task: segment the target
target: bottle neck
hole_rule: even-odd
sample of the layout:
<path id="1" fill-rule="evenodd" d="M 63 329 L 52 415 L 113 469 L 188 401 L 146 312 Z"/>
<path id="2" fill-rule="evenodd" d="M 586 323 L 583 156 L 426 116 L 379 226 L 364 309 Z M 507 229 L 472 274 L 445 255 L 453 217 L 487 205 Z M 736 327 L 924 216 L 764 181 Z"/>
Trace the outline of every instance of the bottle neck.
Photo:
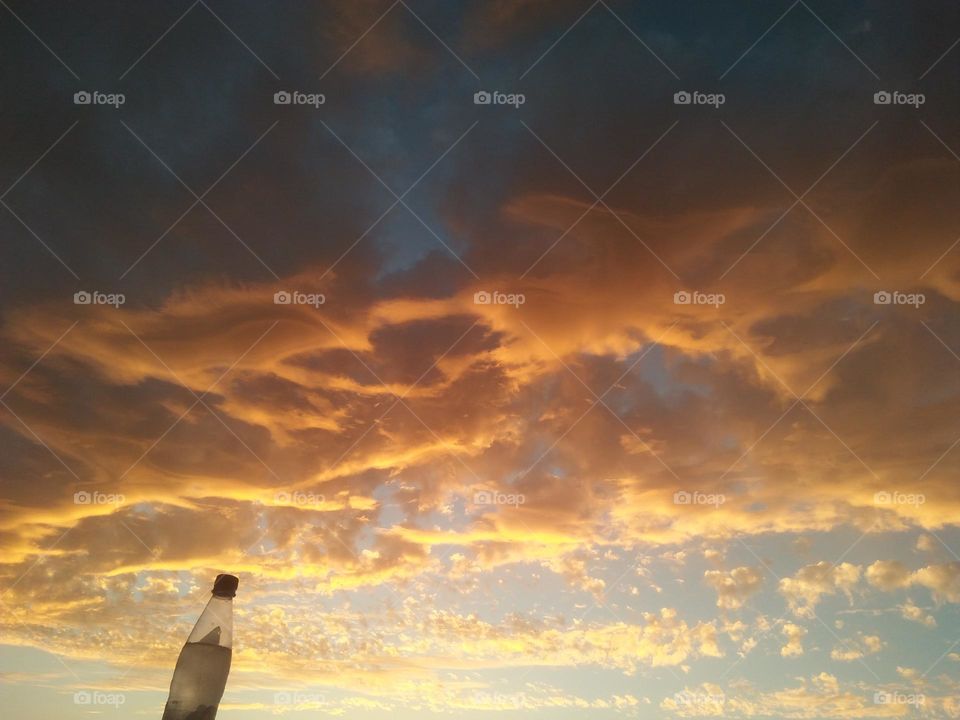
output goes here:
<path id="1" fill-rule="evenodd" d="M 233 622 L 233 611 L 232 598 L 214 595 L 210 599 L 188 638 L 187 643 L 201 643 L 228 648 L 232 648 Z"/>

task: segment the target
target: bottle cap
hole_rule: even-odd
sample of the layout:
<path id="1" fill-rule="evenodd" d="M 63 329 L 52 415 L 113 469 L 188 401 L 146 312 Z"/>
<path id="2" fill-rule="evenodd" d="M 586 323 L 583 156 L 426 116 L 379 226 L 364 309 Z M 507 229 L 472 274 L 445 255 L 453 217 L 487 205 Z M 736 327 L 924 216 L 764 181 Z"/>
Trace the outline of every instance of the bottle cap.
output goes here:
<path id="1" fill-rule="evenodd" d="M 212 592 L 214 596 L 225 597 L 235 597 L 239 582 L 239 580 L 236 576 L 225 574 L 219 574 L 216 578 Z"/>

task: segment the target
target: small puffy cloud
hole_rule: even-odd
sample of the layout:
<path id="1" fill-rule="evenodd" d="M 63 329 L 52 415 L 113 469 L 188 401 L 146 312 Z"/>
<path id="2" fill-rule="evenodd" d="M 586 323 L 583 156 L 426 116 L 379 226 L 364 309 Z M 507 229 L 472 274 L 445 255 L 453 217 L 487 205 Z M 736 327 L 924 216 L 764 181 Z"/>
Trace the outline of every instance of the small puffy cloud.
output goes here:
<path id="1" fill-rule="evenodd" d="M 834 661 L 846 662 L 857 660 L 867 655 L 875 654 L 881 651 L 884 647 L 884 643 L 880 637 L 875 635 L 868 635 L 860 634 L 857 638 L 843 642 L 832 650 L 830 656 Z"/>
<path id="2" fill-rule="evenodd" d="M 833 694 L 839 692 L 839 683 L 837 678 L 833 675 L 826 672 L 821 672 L 820 674 L 811 678 L 812 683 L 817 689 L 826 693 Z"/>
<path id="3" fill-rule="evenodd" d="M 790 622 L 786 622 L 782 628 L 782 632 L 786 639 L 786 643 L 781 647 L 780 654 L 784 657 L 794 657 L 804 655 L 804 649 L 802 643 L 803 638 L 807 633 L 807 629 Z"/>
<path id="4" fill-rule="evenodd" d="M 725 656 L 717 641 L 717 630 L 715 625 L 711 624 L 701 624 L 694 628 L 692 634 L 695 639 L 696 645 L 696 651 L 700 656 L 719 658 Z"/>
<path id="5" fill-rule="evenodd" d="M 920 672 L 920 671 L 915 668 L 897 666 L 896 670 L 899 675 L 906 680 L 914 682 L 923 677 Z"/>
<path id="6" fill-rule="evenodd" d="M 725 553 L 721 550 L 713 548 L 706 548 L 703 553 L 705 560 L 714 565 L 718 565 L 724 561 Z"/>
<path id="7" fill-rule="evenodd" d="M 913 582 L 929 589 L 937 602 L 947 602 L 956 603 L 960 602 L 960 561 L 929 566 L 916 571 L 912 576 Z"/>
<path id="8" fill-rule="evenodd" d="M 879 636 L 873 635 L 865 635 L 860 638 L 869 654 L 874 654 L 879 652 L 883 648 L 885 644 Z"/>
<path id="9" fill-rule="evenodd" d="M 141 587 L 136 588 L 145 596 L 159 597 L 162 598 L 166 596 L 175 596 L 179 594 L 179 583 L 173 579 L 155 576 L 148 576 Z"/>
<path id="10" fill-rule="evenodd" d="M 933 536 L 928 534 L 921 534 L 917 539 L 915 547 L 919 552 L 932 552 L 937 548 L 939 544 Z"/>
<path id="11" fill-rule="evenodd" d="M 918 585 L 929 589 L 936 602 L 960 603 L 960 562 L 929 565 L 912 572 L 904 565 L 898 561 L 886 561 L 882 560 L 874 563 L 867 569 L 866 576 L 869 583 L 874 586 L 887 591 Z"/>
<path id="12" fill-rule="evenodd" d="M 882 590 L 888 591 L 905 587 L 909 584 L 910 573 L 907 567 L 898 561 L 892 561 L 878 560 L 866 569 L 866 578 L 869 584 Z"/>
<path id="13" fill-rule="evenodd" d="M 543 562 L 543 565 L 565 578 L 571 585 L 591 594 L 599 601 L 603 596 L 606 585 L 604 579 L 593 577 L 589 574 L 586 558 L 569 555 L 561 558 L 550 559 Z"/>
<path id="14" fill-rule="evenodd" d="M 847 563 L 837 565 L 824 561 L 803 567 L 792 577 L 780 579 L 779 587 L 780 593 L 786 598 L 788 605 L 795 615 L 803 617 L 813 617 L 815 607 L 823 596 L 843 592 L 850 599 L 853 589 L 860 579 L 861 567 Z"/>
<path id="15" fill-rule="evenodd" d="M 727 572 L 716 570 L 707 570 L 704 575 L 705 582 L 717 592 L 717 607 L 724 609 L 740 609 L 748 599 L 760 589 L 763 581 L 763 574 L 760 568 L 741 566 Z"/>
<path id="16" fill-rule="evenodd" d="M 927 613 L 922 609 L 914 605 L 912 601 L 908 600 L 905 604 L 900 606 L 901 615 L 904 619 L 919 623 L 931 628 L 936 627 L 937 624 L 935 618 Z"/>
<path id="17" fill-rule="evenodd" d="M 704 683 L 694 688 L 686 687 L 672 696 L 663 699 L 660 704 L 661 709 L 668 710 L 680 717 L 715 717 L 724 715 L 724 706 L 726 702 L 726 694 L 720 686 L 710 683 Z"/>
<path id="18" fill-rule="evenodd" d="M 669 563 L 682 567 L 686 562 L 688 555 L 687 551 L 682 550 L 677 551 L 668 551 L 661 554 L 661 559 Z"/>

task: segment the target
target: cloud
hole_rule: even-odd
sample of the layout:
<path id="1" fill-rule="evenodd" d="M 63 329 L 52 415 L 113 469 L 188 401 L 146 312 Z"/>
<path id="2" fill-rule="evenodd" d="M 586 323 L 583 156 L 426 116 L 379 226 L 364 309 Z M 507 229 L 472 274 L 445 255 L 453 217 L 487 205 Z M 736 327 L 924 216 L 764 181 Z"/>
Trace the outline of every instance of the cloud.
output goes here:
<path id="1" fill-rule="evenodd" d="M 671 697 L 664 698 L 660 704 L 660 708 L 680 717 L 714 717 L 723 715 L 726 701 L 726 694 L 720 686 L 712 683 L 702 683 L 701 685 L 691 688 L 686 686 Z"/>
<path id="2" fill-rule="evenodd" d="M 899 561 L 890 561 L 878 560 L 867 568 L 867 579 L 872 585 L 887 591 L 915 586 L 920 586 L 929 589 L 935 601 L 939 603 L 945 602 L 960 603 L 960 562 L 954 562 L 930 565 L 911 571 Z"/>
<path id="3" fill-rule="evenodd" d="M 598 601 L 602 599 L 606 584 L 602 578 L 592 577 L 588 574 L 586 558 L 576 557 L 572 555 L 565 555 L 563 557 L 545 562 L 545 565 L 566 579 L 569 583 L 594 596 Z"/>
<path id="4" fill-rule="evenodd" d="M 741 566 L 727 572 L 716 570 L 709 570 L 704 573 L 705 582 L 717 592 L 717 606 L 723 609 L 739 609 L 754 594 L 758 592 L 763 582 L 763 573 L 760 568 Z"/>
<path id="5" fill-rule="evenodd" d="M 15 388 L 6 401 L 70 469 L 62 467 L 13 416 L 3 416 L 5 439 L 25 450 L 1 460 L 14 483 L 0 513 L 7 563 L 0 572 L 9 585 L 40 558 L 53 575 L 30 574 L 11 593 L 15 602 L 35 603 L 47 634 L 54 623 L 93 629 L 140 611 L 135 603 L 111 604 L 117 588 L 158 603 L 173 596 L 171 573 L 184 572 L 200 588 L 214 571 L 233 570 L 266 585 L 293 583 L 326 598 L 357 592 L 424 591 L 446 573 L 462 597 L 485 588 L 486 575 L 533 567 L 553 573 L 562 590 L 592 601 L 615 597 L 618 587 L 596 565 L 605 550 L 669 552 L 680 568 L 705 544 L 721 547 L 734 535 L 827 533 L 848 522 L 866 529 L 943 525 L 960 505 L 955 486 L 932 472 L 926 506 L 877 508 L 872 497 L 882 486 L 843 445 L 850 444 L 884 480 L 887 431 L 878 413 L 846 417 L 843 408 L 914 387 L 901 362 L 879 373 L 872 356 L 897 357 L 899 337 L 879 331 L 851 350 L 863 328 L 840 323 L 833 334 L 817 332 L 812 319 L 853 299 L 841 281 L 824 275 L 813 294 L 777 299 L 762 278 L 743 282 L 741 309 L 715 308 L 707 318 L 695 307 L 673 305 L 674 282 L 651 275 L 639 291 L 631 271 L 645 250 L 621 236 L 608 212 L 591 212 L 541 275 L 497 277 L 496 284 L 528 294 L 522 309 L 473 304 L 472 281 L 431 296 L 393 285 L 394 295 L 365 294 L 356 278 L 308 268 L 277 282 L 194 283 L 164 297 L 158 308 L 93 309 L 89 315 L 56 300 L 6 310 L 0 371 L 10 384 L 77 319 L 82 319 Z M 725 653 L 715 623 L 655 615 L 643 624 L 561 631 L 557 642 L 593 646 L 584 660 L 627 673 L 649 666 L 676 666 Z M 680 238 L 667 259 L 692 266 L 696 253 L 754 230 L 765 214 L 742 206 L 676 218 L 624 213 L 627 223 L 652 235 Z M 855 592 L 861 567 L 821 562 L 805 566 L 777 586 L 795 617 L 811 617 L 824 597 Z M 582 202 L 552 194 L 513 197 L 502 216 L 517 227 L 557 230 L 587 209 Z M 939 602 L 956 600 L 956 571 L 950 564 L 913 571 L 882 560 L 865 570 L 870 586 L 893 589 L 916 585 L 930 588 Z M 722 571 L 714 550 L 702 579 L 722 611 L 739 610 L 763 589 L 762 572 L 747 566 Z M 497 643 L 473 643 L 465 665 L 571 663 L 572 653 L 531 632 L 529 653 L 492 660 Z M 800 406 L 779 423 L 793 399 L 781 383 L 801 388 L 849 350 L 807 401 L 845 443 Z M 329 294 L 329 308 L 274 306 L 271 295 L 280 287 L 309 287 Z M 477 506 L 472 493 L 487 484 L 526 497 L 522 505 Z M 82 489 L 125 496 L 112 504 L 76 504 L 73 495 Z M 895 435 L 916 458 L 944 439 Z M 780 654 L 800 656 L 804 629 L 791 623 Z M 280 656 L 237 658 L 247 670 L 266 663 L 292 672 Z M 713 505 L 676 503 L 679 491 L 724 497 Z M 404 665 L 393 678 L 430 675 L 434 661 Z M 81 643 L 58 646 L 68 657 L 95 657 L 95 648 Z M 438 667 L 463 651 L 451 642 L 438 644 Z M 600 248 L 610 259 L 591 267 L 577 263 Z M 52 577 L 73 579 L 42 604 Z M 14 642 L 34 642 L 11 625 Z M 745 654 L 756 647 L 749 637 L 737 643 Z M 782 257 L 773 275 L 792 272 Z M 651 576 L 650 586 L 661 590 L 668 584 Z M 343 679 L 360 684 L 365 671 Z M 401 655 L 416 648 L 383 648 Z"/>
<path id="6" fill-rule="evenodd" d="M 807 629 L 789 622 L 785 622 L 781 630 L 786 639 L 786 644 L 781 647 L 780 651 L 780 655 L 784 657 L 796 657 L 804 654 L 804 649 L 802 643 L 803 638 L 807 635 Z"/>
<path id="7" fill-rule="evenodd" d="M 905 587 L 909 585 L 910 572 L 900 561 L 886 561 L 878 560 L 869 566 L 866 571 L 866 579 L 872 585 L 886 591 Z"/>
<path id="8" fill-rule="evenodd" d="M 492 46 L 497 47 L 523 36 L 540 32 L 546 23 L 569 18 L 566 22 L 573 22 L 576 18 L 578 6 L 570 0 L 492 0 L 476 7 L 468 23 L 470 29 L 466 40 L 470 46 L 487 47 Z"/>
<path id="9" fill-rule="evenodd" d="M 906 603 L 900 606 L 901 616 L 905 619 L 922 624 L 930 628 L 936 627 L 937 623 L 934 617 L 912 603 L 909 599 Z"/>
<path id="10" fill-rule="evenodd" d="M 816 606 L 823 596 L 843 592 L 850 600 L 854 588 L 860 579 L 861 567 L 847 563 L 836 565 L 824 561 L 802 567 L 794 576 L 781 579 L 779 585 L 779 591 L 786 598 L 789 608 L 799 617 L 814 617 Z"/>
<path id="11" fill-rule="evenodd" d="M 433 608 L 425 601 L 398 598 L 392 609 L 372 616 L 366 609 L 324 602 L 324 611 L 318 614 L 314 601 L 304 603 L 292 598 L 281 603 L 270 600 L 277 585 L 259 582 L 245 588 L 242 581 L 243 604 L 238 607 L 238 623 L 243 629 L 244 644 L 235 651 L 232 677 L 236 687 L 289 688 L 299 682 L 355 689 L 364 686 L 386 696 L 406 682 L 435 680 L 440 672 L 536 667 L 596 667 L 630 676 L 650 667 L 676 667 L 698 657 L 723 657 L 714 623 L 688 623 L 672 608 L 642 614 L 642 623 L 591 623 L 510 613 L 499 622 L 487 622 L 477 617 Z M 115 578 L 96 603 L 68 605 L 53 598 L 35 602 L 30 636 L 16 635 L 17 621 L 12 616 L 1 621 L 6 637 L 23 646 L 46 648 L 55 639 L 57 650 L 67 663 L 99 657 L 101 641 L 128 611 L 134 595 L 122 592 L 130 580 Z M 137 670 L 151 687 L 161 687 L 183 638 L 172 632 L 166 619 L 173 608 L 186 615 L 200 607 L 210 587 L 194 587 L 189 595 L 179 599 L 142 594 L 135 605 L 158 619 L 141 624 L 114 654 L 118 663 Z M 64 638 L 64 628 L 83 629 Z"/>
<path id="12" fill-rule="evenodd" d="M 830 657 L 836 661 L 847 662 L 860 659 L 867 655 L 879 653 L 883 648 L 885 644 L 879 636 L 860 633 L 855 639 L 843 641 L 831 650 Z"/>
<path id="13" fill-rule="evenodd" d="M 349 58 L 344 60 L 344 71 L 360 75 L 373 74 L 395 73 L 404 68 L 411 72 L 428 61 L 429 55 L 426 50 L 410 39 L 410 34 L 404 31 L 404 23 L 409 19 L 405 13 L 392 11 L 389 4 L 365 4 L 345 6 L 323 18 L 322 22 L 324 41 L 336 51 L 331 61 L 343 56 L 349 51 Z M 365 37 L 369 32 L 372 37 Z"/>
<path id="14" fill-rule="evenodd" d="M 913 682 L 919 681 L 922 677 L 921 672 L 915 668 L 897 666 L 896 670 L 899 675 L 906 680 Z"/>
<path id="15" fill-rule="evenodd" d="M 160 239 L 185 208 L 183 190 L 130 134 L 93 112 L 63 137 L 63 71 L 16 22 L 2 26 L 12 68 L 14 131 L 1 164 L 13 187 L 0 214 L 3 233 L 0 334 L 0 577 L 3 641 L 64 659 L 123 665 L 140 685 L 162 693 L 184 632 L 218 571 L 241 574 L 235 680 L 244 690 L 321 682 L 344 692 L 332 713 L 511 711 L 489 675 L 533 673 L 523 709 L 640 713 L 636 686 L 690 672 L 690 692 L 724 693 L 723 713 L 754 717 L 853 717 L 901 710 L 871 706 L 868 693 L 818 669 L 803 623 L 839 594 L 927 589 L 937 604 L 960 599 L 956 564 L 871 562 L 886 543 L 933 553 L 931 534 L 950 539 L 960 515 L 955 419 L 959 417 L 960 251 L 955 250 L 958 165 L 920 123 L 880 122 L 855 148 L 849 145 L 875 121 L 860 66 L 802 9 L 791 14 L 731 74 L 731 100 L 761 96 L 760 111 L 727 119 L 763 164 L 719 123 L 677 122 L 671 75 L 648 50 L 687 77 L 689 49 L 725 68 L 760 32 L 715 2 L 693 26 L 668 4 L 624 3 L 590 9 L 580 0 L 396 4 L 383 0 L 276 13 L 250 4 L 214 20 L 200 5 L 134 68 L 126 121 L 197 191 L 230 170 L 199 206 Z M 824 19 L 844 38 L 898 48 L 913 77 L 952 44 L 950 23 L 907 7 L 860 35 L 866 10 L 855 3 Z M 138 59 L 152 38 L 137 31 L 99 43 L 86 16 L 79 32 L 56 33 L 50 45 L 80 71 Z M 731 647 L 776 672 L 792 667 L 787 687 L 696 684 Z M 272 106 L 273 80 L 258 58 L 286 79 L 323 76 L 323 115 Z M 454 55 L 508 92 L 527 92 L 523 124 L 470 102 L 477 81 Z M 114 285 L 128 295 L 123 308 L 73 305 L 73 283 L 37 237 L 75 268 L 85 287 Z M 620 679 L 616 695 L 541 685 L 552 669 L 566 679 L 584 669 Z M 855 652 L 873 653 L 893 603 L 869 600 Z M 784 580 L 767 584 L 733 541 L 762 549 Z M 814 561 L 853 532 L 862 566 Z M 80 17 L 31 6 L 23 21 L 40 31 Z M 274 304 L 274 292 L 294 289 L 326 295 L 321 307 Z M 897 289 L 926 296 L 921 307 L 874 304 L 874 292 Z M 927 106 L 930 128 L 950 127 L 955 92 Z M 819 177 L 819 185 L 793 210 L 764 163 L 799 191 Z M 523 293 L 520 306 L 475 303 L 475 292 Z M 933 611 L 906 601 L 897 614 L 932 628 Z M 843 59 L 811 84 L 798 76 L 832 58 L 823 41 Z M 713 305 L 677 302 L 679 290 L 724 296 Z M 136 27 L 171 26 L 159 3 Z M 374 176 L 397 192 L 422 179 L 398 207 Z M 691 715 L 718 710 L 709 702 L 664 710 Z M 480 488 L 525 502 L 477 502 Z M 896 489 L 926 502 L 876 502 Z M 783 30 L 807 22 L 819 41 Z M 955 52 L 925 82 L 949 76 Z M 816 123 L 828 95 L 835 123 Z M 509 82 L 537 60 L 531 80 Z M 784 601 L 790 622 L 772 621 Z"/>
<path id="16" fill-rule="evenodd" d="M 747 682 L 740 683 L 734 692 L 728 690 L 724 710 L 729 717 L 778 717 L 805 720 L 815 718 L 871 718 L 887 716 L 894 717 L 900 713 L 899 709 L 889 710 L 880 708 L 864 695 L 859 688 L 847 688 L 835 675 L 825 672 L 815 675 L 798 678 L 798 685 L 763 692 Z"/>
<path id="17" fill-rule="evenodd" d="M 916 571 L 911 576 L 911 582 L 928 588 L 937 602 L 947 602 L 956 603 L 960 602 L 960 562 L 952 562 L 944 564 L 927 566 Z"/>

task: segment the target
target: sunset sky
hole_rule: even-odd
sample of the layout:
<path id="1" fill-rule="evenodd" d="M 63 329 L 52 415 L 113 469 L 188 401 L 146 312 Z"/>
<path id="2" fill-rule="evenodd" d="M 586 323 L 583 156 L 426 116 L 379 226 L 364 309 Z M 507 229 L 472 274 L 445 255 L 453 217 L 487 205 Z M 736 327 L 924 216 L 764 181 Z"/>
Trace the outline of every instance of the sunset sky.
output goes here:
<path id="1" fill-rule="evenodd" d="M 220 572 L 238 575 L 233 666 L 218 719 L 383 718 L 960 718 L 960 4 L 946 0 L 624 2 L 620 0 L 419 0 L 82 2 L 0 0 L 0 712 L 9 720 L 160 717 L 177 655 Z"/>

